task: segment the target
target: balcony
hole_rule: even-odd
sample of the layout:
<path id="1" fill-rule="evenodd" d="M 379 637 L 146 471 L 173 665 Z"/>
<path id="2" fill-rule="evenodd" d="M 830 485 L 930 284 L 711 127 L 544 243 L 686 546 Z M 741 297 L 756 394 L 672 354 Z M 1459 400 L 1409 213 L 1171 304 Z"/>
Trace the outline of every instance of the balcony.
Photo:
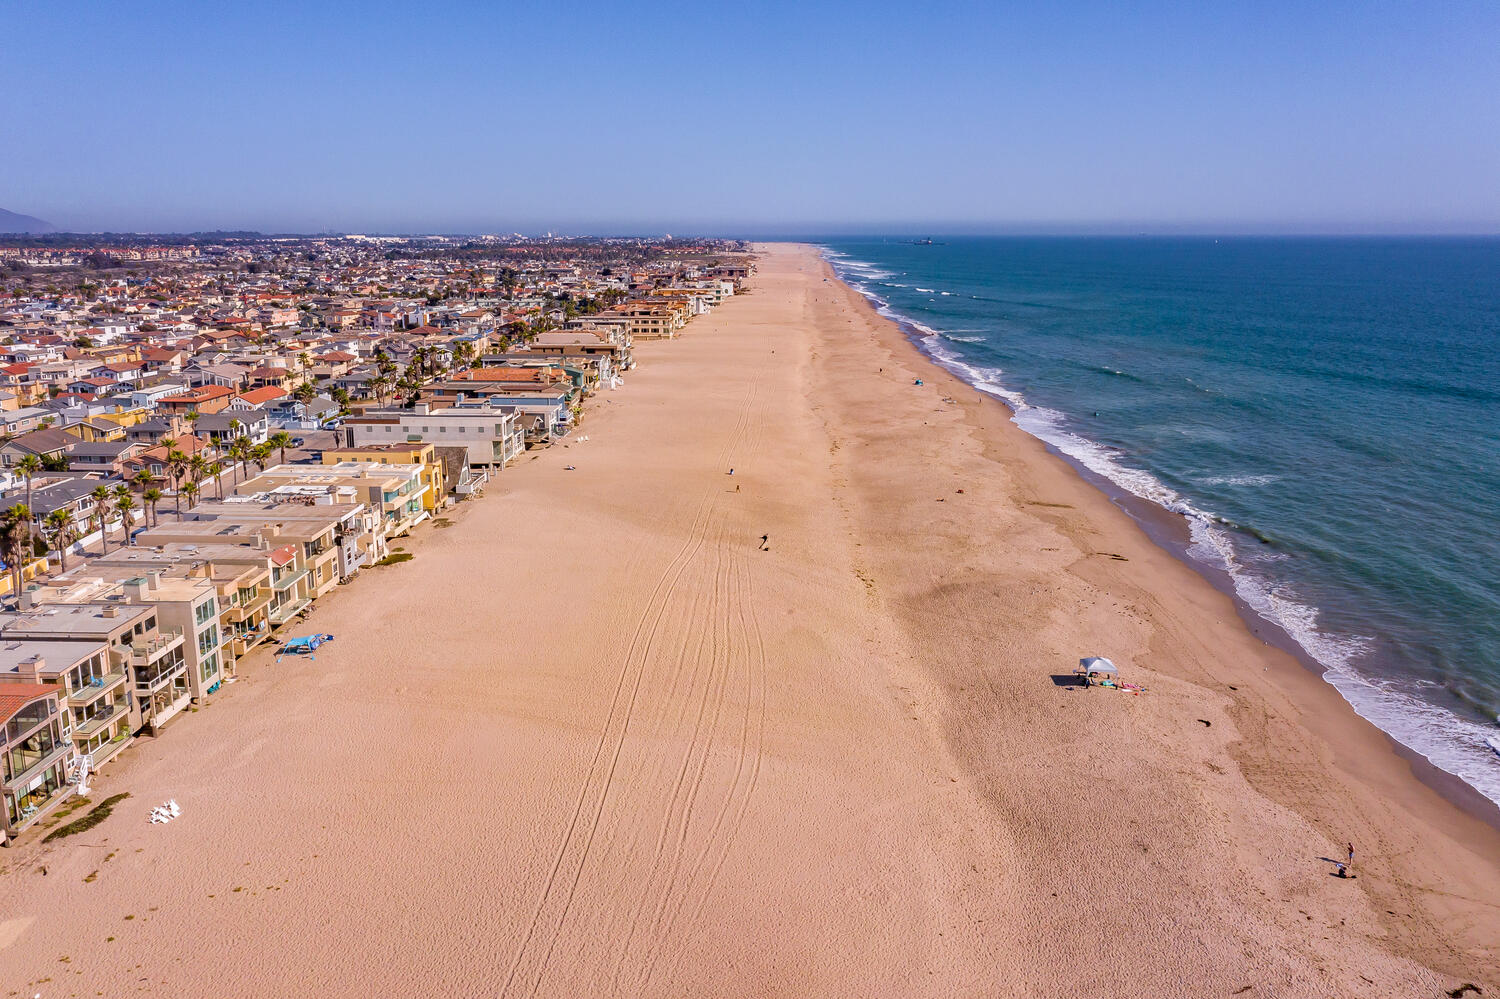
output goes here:
<path id="1" fill-rule="evenodd" d="M 139 696 L 149 696 L 161 690 L 186 672 L 187 664 L 185 660 L 177 660 L 173 662 L 159 663 L 154 667 L 137 670 L 135 689 Z"/>
<path id="2" fill-rule="evenodd" d="M 64 760 L 74 752 L 72 743 L 63 739 L 57 743 L 23 771 L 5 781 L 4 786 L 11 791 L 20 791 L 43 774 L 47 769 Z"/>
<path id="3" fill-rule="evenodd" d="M 126 679 L 126 673 L 122 670 L 118 670 L 99 677 L 91 677 L 88 684 L 78 689 L 68 692 L 68 705 L 76 707 L 86 706 L 105 694 L 119 687 Z"/>
<path id="4" fill-rule="evenodd" d="M 92 757 L 91 769 L 96 772 L 122 749 L 134 741 L 128 728 L 123 729 L 113 738 L 94 749 L 91 753 L 87 754 Z"/>
<path id="5" fill-rule="evenodd" d="M 308 573 L 306 569 L 302 569 L 285 575 L 273 584 L 273 590 L 277 593 L 284 593 L 292 587 L 300 580 L 307 577 Z"/>
<path id="6" fill-rule="evenodd" d="M 241 657 L 260 644 L 269 634 L 269 628 L 258 628 L 230 634 L 229 651 L 237 658 Z"/>
<path id="7" fill-rule="evenodd" d="M 286 623 L 302 610 L 309 606 L 311 601 L 306 596 L 285 603 L 270 612 L 269 619 L 272 624 L 278 626 Z"/>
<path id="8" fill-rule="evenodd" d="M 184 645 L 184 633 L 180 630 L 161 631 L 156 637 L 132 642 L 130 646 L 131 663 L 138 668 L 149 665 L 174 649 Z"/>
<path id="9" fill-rule="evenodd" d="M 251 618 L 269 603 L 272 597 L 272 592 L 268 589 L 263 592 L 258 592 L 256 596 L 248 602 L 244 602 L 226 609 L 224 616 L 225 622 L 242 622 Z"/>
<path id="10" fill-rule="evenodd" d="M 115 721 L 127 714 L 127 708 L 125 702 L 121 701 L 113 704 L 107 709 L 98 713 L 73 729 L 73 739 L 82 741 L 86 740 L 97 734 Z"/>

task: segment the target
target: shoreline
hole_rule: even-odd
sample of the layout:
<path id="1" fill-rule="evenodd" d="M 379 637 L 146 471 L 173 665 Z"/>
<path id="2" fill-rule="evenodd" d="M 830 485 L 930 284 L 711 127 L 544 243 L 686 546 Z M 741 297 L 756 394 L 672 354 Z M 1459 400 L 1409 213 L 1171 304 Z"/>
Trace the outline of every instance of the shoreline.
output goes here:
<path id="1" fill-rule="evenodd" d="M 888 356 L 957 401 L 977 436 L 989 436 L 985 458 L 1003 465 L 1020 465 L 1027 473 L 1061 488 L 1061 477 L 1072 482 L 1067 498 L 1085 512 L 1087 534 L 1109 534 L 1113 551 L 1122 552 L 1125 537 L 1134 535 L 1153 555 L 1131 551 L 1129 558 L 1150 563 L 1144 571 L 1162 576 L 1145 591 L 1155 596 L 1183 598 L 1201 614 L 1223 606 L 1231 615 L 1198 639 L 1199 647 L 1224 649 L 1221 669 L 1200 665 L 1178 677 L 1201 686 L 1211 676 L 1220 696 L 1228 694 L 1232 723 L 1269 731 L 1261 718 L 1273 702 L 1301 732 L 1300 740 L 1328 769 L 1310 788 L 1302 778 L 1288 784 L 1277 777 L 1276 769 L 1307 770 L 1307 764 L 1284 756 L 1288 749 L 1242 735 L 1230 753 L 1258 795 L 1292 809 L 1315 827 L 1327 828 L 1329 818 L 1353 808 L 1401 815 L 1402 839 L 1434 849 L 1439 836 L 1486 864 L 1486 879 L 1500 885 L 1500 840 L 1488 801 L 1462 781 L 1417 757 L 1363 717 L 1297 653 L 1301 647 L 1287 648 L 1254 633 L 1233 594 L 1214 584 L 1194 562 L 1180 556 L 1159 539 L 1184 532 L 1180 516 L 1152 507 L 1156 531 L 1125 507 L 1125 501 L 1053 447 L 1016 425 L 1005 401 L 963 380 L 924 351 L 908 326 L 879 313 L 867 297 L 840 279 L 815 246 L 803 244 L 816 257 L 822 273 L 875 331 L 874 337 Z M 1129 578 L 1137 569 L 1104 562 L 1087 577 L 1107 591 L 1142 589 Z M 1253 693 L 1247 689 L 1245 667 L 1231 662 L 1244 657 L 1266 678 Z M 1334 804 L 1336 782 L 1366 804 Z M 1452 879 L 1463 865 L 1441 876 Z"/>
<path id="2" fill-rule="evenodd" d="M 1071 456 L 1053 444 L 1016 426 L 1127 514 L 1152 541 L 1231 600 L 1247 630 L 1261 641 L 1295 659 L 1307 672 L 1321 681 L 1358 720 L 1378 733 L 1389 743 L 1391 751 L 1410 765 L 1412 777 L 1437 792 L 1451 804 L 1500 832 L 1500 806 L 1460 776 L 1445 770 L 1362 715 L 1326 677 L 1328 669 L 1283 626 L 1260 615 L 1237 590 L 1229 572 L 1190 555 L 1192 541 L 1186 516 L 1135 494 Z M 845 282 L 817 244 L 804 244 L 813 248 L 827 267 L 830 276 L 867 304 L 877 320 L 891 323 L 930 366 L 999 404 L 1013 419 L 1017 413 L 1009 399 L 971 383 L 945 365 L 924 343 L 936 333 L 926 332 L 910 319 L 883 316 L 864 293 Z"/>

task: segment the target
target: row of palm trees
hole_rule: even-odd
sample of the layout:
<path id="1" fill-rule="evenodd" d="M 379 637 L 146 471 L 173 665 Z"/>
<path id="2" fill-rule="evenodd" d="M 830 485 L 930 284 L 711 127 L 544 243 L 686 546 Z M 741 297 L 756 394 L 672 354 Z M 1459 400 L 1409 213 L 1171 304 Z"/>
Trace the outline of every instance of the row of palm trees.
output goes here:
<path id="1" fill-rule="evenodd" d="M 140 488 L 141 509 L 148 527 L 159 523 L 159 503 L 164 495 L 150 471 L 142 469 L 129 481 L 110 486 L 102 483 L 90 493 L 94 506 L 85 523 L 100 533 L 100 554 L 107 553 L 109 544 L 107 524 L 112 514 L 117 514 L 122 522 L 126 544 L 135 521 L 136 499 L 130 483 Z M 38 457 L 28 454 L 14 468 L 26 481 L 26 500 L 0 513 L 0 548 L 12 574 L 12 593 L 20 593 L 24 565 L 33 556 L 33 478 L 45 469 Z M 165 471 L 173 489 L 175 510 L 180 519 L 182 497 L 186 497 L 191 510 L 201 492 L 203 479 L 213 477 L 219 500 L 223 499 L 222 474 L 231 467 L 221 460 L 209 461 L 200 453 L 189 456 L 177 448 L 177 439 L 165 436 L 157 444 L 166 448 Z M 246 435 L 235 436 L 223 450 L 233 464 L 237 484 L 252 460 L 262 472 L 275 452 L 284 464 L 286 449 L 292 446 L 293 437 L 283 430 L 256 445 Z M 41 524 L 42 536 L 59 554 L 61 571 L 67 571 L 67 548 L 80 537 L 77 517 L 71 509 L 63 508 L 50 512 Z M 241 429 L 236 421 L 231 421 L 231 432 Z"/>

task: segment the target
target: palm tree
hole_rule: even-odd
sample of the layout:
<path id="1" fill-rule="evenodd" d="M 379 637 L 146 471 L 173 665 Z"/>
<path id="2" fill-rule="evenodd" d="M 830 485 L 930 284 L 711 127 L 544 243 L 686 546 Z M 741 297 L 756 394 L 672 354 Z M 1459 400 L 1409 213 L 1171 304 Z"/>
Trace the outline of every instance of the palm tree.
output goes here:
<path id="1" fill-rule="evenodd" d="M 264 472 L 268 460 L 272 450 L 272 448 L 269 444 L 263 443 L 254 446 L 251 450 L 251 456 L 258 466 L 260 471 Z"/>
<path id="2" fill-rule="evenodd" d="M 200 490 L 199 485 L 195 482 L 189 481 L 183 485 L 180 491 L 182 495 L 187 496 L 190 511 Z"/>
<path id="3" fill-rule="evenodd" d="M 12 579 L 12 592 L 19 601 L 29 542 L 30 510 L 23 504 L 16 504 L 0 515 L 0 546 L 10 567 Z"/>
<path id="4" fill-rule="evenodd" d="M 32 494 L 33 478 L 45 468 L 39 457 L 33 454 L 27 454 L 16 466 L 16 471 L 25 478 L 26 486 L 26 500 L 25 505 L 29 511 L 32 506 L 33 498 Z M 30 523 L 28 522 L 26 529 L 28 543 L 30 539 Z"/>
<path id="5" fill-rule="evenodd" d="M 188 468 L 194 483 L 200 483 L 207 473 L 209 468 L 209 463 L 201 452 L 193 455 L 188 464 Z"/>
<path id="6" fill-rule="evenodd" d="M 292 445 L 292 438 L 290 434 L 283 430 L 271 435 L 267 442 L 271 447 L 279 450 L 280 454 L 280 463 L 285 465 L 285 450 Z"/>
<path id="7" fill-rule="evenodd" d="M 180 493 L 181 479 L 188 463 L 187 455 L 177 449 L 171 449 L 167 455 L 167 463 L 169 475 L 173 483 L 176 511 L 180 515 L 181 510 L 180 503 Z"/>
<path id="8" fill-rule="evenodd" d="M 131 528 L 134 522 L 133 511 L 135 504 L 134 497 L 127 486 L 123 485 L 117 488 L 115 498 L 115 510 L 120 513 L 124 535 L 124 544 L 134 544 L 131 535 Z"/>
<path id="9" fill-rule="evenodd" d="M 317 398 L 317 391 L 311 382 L 305 381 L 294 390 L 294 397 L 305 407 L 309 406 Z"/>
<path id="10" fill-rule="evenodd" d="M 208 467 L 213 477 L 217 492 L 217 497 L 221 502 L 223 499 L 223 493 L 222 474 L 225 469 L 225 466 L 222 461 L 216 460 Z"/>
<path id="11" fill-rule="evenodd" d="M 109 487 L 101 484 L 94 489 L 90 494 L 95 503 L 95 509 L 90 518 L 97 521 L 99 526 L 101 547 L 101 554 L 107 554 L 107 527 L 108 505 L 112 497 L 112 493 Z"/>
<path id="12" fill-rule="evenodd" d="M 196 410 L 191 410 L 185 414 L 185 420 L 189 423 L 190 433 L 195 432 L 196 424 L 201 418 L 202 414 Z"/>
<path id="13" fill-rule="evenodd" d="M 159 513 L 157 505 L 163 494 L 161 490 L 152 486 L 143 491 L 142 498 L 144 503 L 149 504 L 150 517 L 153 523 L 159 524 Z"/>
<path id="14" fill-rule="evenodd" d="M 247 471 L 246 467 L 251 455 L 253 446 L 249 436 L 241 435 L 234 439 L 232 445 L 233 453 L 238 461 L 241 474 Z M 239 480 L 237 476 L 237 484 Z"/>
<path id="15" fill-rule="evenodd" d="M 74 515 L 71 509 L 64 507 L 51 512 L 45 520 L 46 530 L 52 534 L 53 544 L 59 553 L 61 571 L 67 572 L 66 560 L 67 548 L 71 544 L 75 532 Z"/>
<path id="16" fill-rule="evenodd" d="M 134 483 L 144 492 L 150 485 L 155 480 L 149 470 L 142 468 L 133 478 Z"/>

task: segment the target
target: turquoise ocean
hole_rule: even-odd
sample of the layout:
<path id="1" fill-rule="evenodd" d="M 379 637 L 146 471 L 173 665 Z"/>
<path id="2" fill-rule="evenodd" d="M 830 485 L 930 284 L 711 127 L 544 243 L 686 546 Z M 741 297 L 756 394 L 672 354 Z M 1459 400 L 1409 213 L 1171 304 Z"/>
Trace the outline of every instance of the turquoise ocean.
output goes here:
<path id="1" fill-rule="evenodd" d="M 836 272 L 906 330 L 934 360 L 1013 407 L 1015 423 L 1123 493 L 1184 515 L 1192 539 L 1185 555 L 1237 594 L 1246 610 L 1284 631 L 1356 711 L 1402 743 L 1500 804 L 1500 759 L 1484 743 L 1500 732 L 1500 239 L 1268 238 L 934 238 L 932 243 L 864 237 L 819 241 Z"/>

